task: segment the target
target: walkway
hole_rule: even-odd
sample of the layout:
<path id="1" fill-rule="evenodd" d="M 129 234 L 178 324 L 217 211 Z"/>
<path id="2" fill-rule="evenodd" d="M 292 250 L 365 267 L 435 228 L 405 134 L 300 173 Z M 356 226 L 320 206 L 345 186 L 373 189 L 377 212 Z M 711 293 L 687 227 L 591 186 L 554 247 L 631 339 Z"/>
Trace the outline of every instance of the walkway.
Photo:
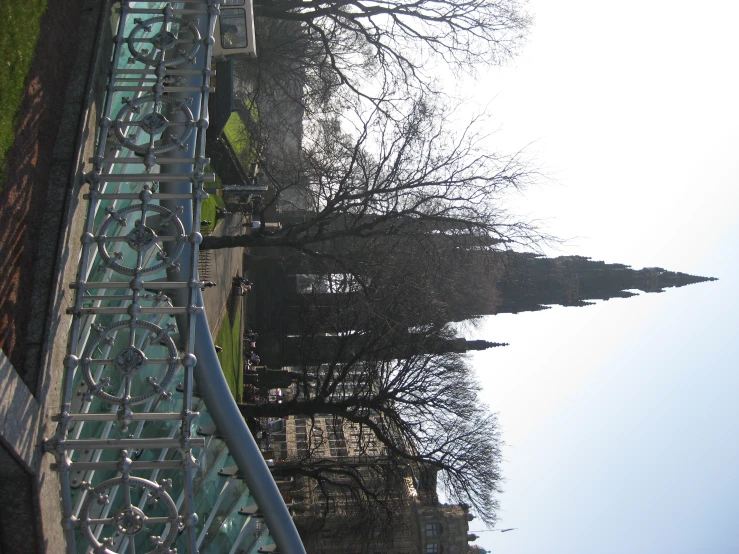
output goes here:
<path id="1" fill-rule="evenodd" d="M 212 252 L 213 257 L 211 267 L 210 280 L 217 283 L 216 287 L 206 289 L 203 294 L 203 300 L 211 333 L 215 336 L 222 322 L 228 306 L 228 301 L 232 291 L 232 277 L 243 273 L 243 248 L 217 250 Z M 227 215 L 224 220 L 219 221 L 212 235 L 215 236 L 232 235 L 237 233 L 239 228 L 240 215 Z"/>

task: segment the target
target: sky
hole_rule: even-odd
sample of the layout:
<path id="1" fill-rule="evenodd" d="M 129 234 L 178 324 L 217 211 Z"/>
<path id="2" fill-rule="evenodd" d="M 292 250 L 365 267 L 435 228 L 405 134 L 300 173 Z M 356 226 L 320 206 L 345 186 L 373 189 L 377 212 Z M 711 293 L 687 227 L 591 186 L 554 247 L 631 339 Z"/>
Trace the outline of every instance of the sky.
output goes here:
<path id="1" fill-rule="evenodd" d="M 739 553 L 739 397 L 737 329 L 739 242 L 739 79 L 737 69 L 739 3 L 730 1 L 693 2 L 646 0 L 612 3 L 577 0 L 532 0 L 528 7 L 536 19 L 528 44 L 512 64 L 480 74 L 474 84 L 464 83 L 478 105 L 487 105 L 499 127 L 490 145 L 511 152 L 524 147 L 552 179 L 511 202 L 511 209 L 524 216 L 543 219 L 549 231 L 569 241 L 549 254 L 577 254 L 639 268 L 656 266 L 721 280 L 578 308 L 555 308 L 541 312 L 489 317 L 469 337 L 511 343 L 508 347 L 477 353 L 471 358 L 483 387 L 482 397 L 498 415 L 504 438 L 503 489 L 497 529 L 517 528 L 508 533 L 484 532 L 476 543 L 498 554 L 579 553 L 596 554 Z M 471 531 L 483 530 L 482 523 L 472 522 Z"/>

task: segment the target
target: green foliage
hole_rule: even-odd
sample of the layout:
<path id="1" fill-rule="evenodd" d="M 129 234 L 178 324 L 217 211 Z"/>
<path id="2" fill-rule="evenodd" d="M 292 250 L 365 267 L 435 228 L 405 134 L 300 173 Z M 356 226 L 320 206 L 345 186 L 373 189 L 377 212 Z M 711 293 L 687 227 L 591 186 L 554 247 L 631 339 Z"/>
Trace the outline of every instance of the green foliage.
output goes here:
<path id="1" fill-rule="evenodd" d="M 234 151 L 238 156 L 243 164 L 248 164 L 258 162 L 258 155 L 259 143 L 249 132 L 244 124 L 242 119 L 238 112 L 233 112 L 230 117 L 224 129 L 224 133 Z M 244 107 L 249 111 L 251 117 L 255 124 L 259 122 L 259 114 L 255 103 L 251 101 L 244 103 Z"/>
<path id="2" fill-rule="evenodd" d="M 201 205 L 201 220 L 207 220 L 213 222 L 214 227 L 218 219 L 216 207 L 225 208 L 225 203 L 222 197 L 211 193 L 208 198 Z M 222 183 L 218 175 L 216 173 L 215 188 L 222 188 Z M 205 173 L 214 173 L 214 169 L 209 165 L 205 167 Z M 205 188 L 213 188 L 213 184 L 207 183 Z"/>
<path id="3" fill-rule="evenodd" d="M 227 310 L 214 344 L 221 346 L 223 350 L 218 355 L 224 375 L 229 385 L 230 390 L 237 401 L 241 400 L 243 388 L 243 357 L 241 331 L 241 302 L 237 298 L 237 306 L 232 321 Z M 229 283 L 224 284 L 225 287 L 231 284 Z"/>
<path id="4" fill-rule="evenodd" d="M 220 176 L 216 172 L 214 168 L 209 163 L 204 169 L 204 173 L 213 173 L 215 176 L 215 188 L 222 188 L 222 182 Z M 213 188 L 213 183 L 206 183 L 206 188 Z"/>
<path id="5" fill-rule="evenodd" d="M 224 128 L 224 132 L 235 152 L 240 154 L 242 152 L 249 146 L 251 137 L 237 111 L 232 113 Z"/>
<path id="6" fill-rule="evenodd" d="M 218 219 L 216 208 L 217 207 L 225 208 L 225 204 L 222 197 L 212 194 L 206 200 L 202 202 L 201 209 L 201 221 L 205 220 L 213 222 L 213 228 L 216 224 Z"/>
<path id="7" fill-rule="evenodd" d="M 237 306 L 232 322 L 227 311 L 216 338 L 215 343 L 222 347 L 223 351 L 218 354 L 222 369 L 235 399 L 240 400 L 243 389 L 243 364 L 242 341 L 240 332 L 241 324 L 241 303 L 237 301 Z M 217 220 L 217 215 L 216 207 L 225 208 L 224 198 L 212 193 L 201 205 L 201 220 L 212 221 L 215 227 Z M 219 176 L 215 174 L 215 187 L 219 189 L 222 185 Z M 213 167 L 209 165 L 205 167 L 205 173 L 215 173 Z M 222 285 L 226 287 L 227 283 Z"/>
<path id="8" fill-rule="evenodd" d="M 27 74 L 31 64 L 40 28 L 40 19 L 46 8 L 46 0 L 1 0 L 0 5 L 0 115 L 0 178 L 0 191 L 4 180 L 5 158 L 13 144 L 17 114 L 22 98 Z"/>

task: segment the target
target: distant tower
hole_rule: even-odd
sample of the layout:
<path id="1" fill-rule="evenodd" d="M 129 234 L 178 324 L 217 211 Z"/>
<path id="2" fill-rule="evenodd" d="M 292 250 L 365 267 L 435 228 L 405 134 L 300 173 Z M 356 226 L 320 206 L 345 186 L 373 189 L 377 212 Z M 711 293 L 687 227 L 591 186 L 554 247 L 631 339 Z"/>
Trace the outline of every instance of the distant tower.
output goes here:
<path id="1" fill-rule="evenodd" d="M 474 271 L 469 271 L 463 260 L 454 268 L 460 279 L 470 278 L 458 291 L 443 283 L 431 291 L 436 302 L 446 304 L 448 321 L 464 321 L 478 316 L 543 310 L 553 305 L 580 307 L 611 298 L 626 298 L 636 295 L 633 291 L 662 292 L 667 288 L 715 280 L 715 278 L 695 276 L 654 267 L 636 270 L 624 264 L 607 263 L 580 256 L 543 257 L 530 253 L 498 252 L 482 264 L 472 256 L 466 261 Z M 310 320 L 315 333 L 321 321 L 329 319 L 339 307 L 349 305 L 351 299 L 345 297 L 357 292 L 338 294 L 304 294 L 296 277 L 320 276 L 332 273 L 332 267 L 316 267 L 313 260 L 289 250 L 277 248 L 254 248 L 248 261 L 251 280 L 270 284 L 254 298 L 253 306 L 260 335 L 265 335 L 259 347 L 267 349 L 267 333 L 280 340 L 286 336 L 297 336 L 304 332 L 300 324 L 307 309 L 315 315 Z M 476 349 L 472 344 L 460 345 L 461 350 Z M 428 321 L 418 320 L 419 325 Z M 436 348 L 449 345 L 437 344 Z M 291 348 L 286 344 L 285 353 Z M 275 351 L 281 347 L 275 343 Z"/>
<path id="2" fill-rule="evenodd" d="M 635 270 L 624 264 L 608 264 L 580 256 L 565 256 L 554 258 L 546 258 L 530 254 L 510 253 L 501 257 L 498 266 L 496 288 L 500 296 L 500 304 L 496 313 L 514 313 L 541 310 L 551 305 L 574 306 L 587 306 L 594 300 L 607 300 L 611 298 L 626 298 L 636 295 L 633 290 L 645 292 L 663 292 L 665 288 L 682 286 L 717 279 L 709 277 L 692 276 L 684 273 L 668 271 L 658 267 Z"/>

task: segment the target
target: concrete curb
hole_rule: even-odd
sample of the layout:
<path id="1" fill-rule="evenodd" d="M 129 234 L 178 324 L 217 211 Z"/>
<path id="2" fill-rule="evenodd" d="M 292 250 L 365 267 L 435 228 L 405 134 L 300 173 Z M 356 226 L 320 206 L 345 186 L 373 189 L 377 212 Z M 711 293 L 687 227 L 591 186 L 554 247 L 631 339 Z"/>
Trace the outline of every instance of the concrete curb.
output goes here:
<path id="1" fill-rule="evenodd" d="M 107 0 L 85 0 L 80 23 L 78 56 L 68 84 L 60 128 L 54 149 L 44 221 L 46 226 L 44 240 L 39 243 L 34 275 L 34 285 L 31 309 L 31 320 L 27 334 L 26 382 L 37 403 L 37 415 L 27 421 L 36 421 L 35 429 L 28 431 L 28 438 L 32 437 L 33 450 L 29 465 L 35 480 L 35 501 L 37 542 L 34 549 L 23 551 L 56 553 L 65 552 L 58 476 L 50 467 L 54 460 L 52 456 L 43 456 L 42 439 L 53 435 L 56 424 L 51 421 L 51 415 L 59 413 L 63 372 L 63 360 L 66 354 L 69 319 L 64 313 L 73 298 L 65 284 L 73 280 L 76 273 L 80 247 L 77 237 L 81 235 L 85 214 L 76 208 L 81 204 L 81 191 L 84 168 L 93 151 L 98 108 L 100 104 L 99 69 L 110 49 L 110 34 L 105 32 L 109 20 L 110 4 Z"/>

